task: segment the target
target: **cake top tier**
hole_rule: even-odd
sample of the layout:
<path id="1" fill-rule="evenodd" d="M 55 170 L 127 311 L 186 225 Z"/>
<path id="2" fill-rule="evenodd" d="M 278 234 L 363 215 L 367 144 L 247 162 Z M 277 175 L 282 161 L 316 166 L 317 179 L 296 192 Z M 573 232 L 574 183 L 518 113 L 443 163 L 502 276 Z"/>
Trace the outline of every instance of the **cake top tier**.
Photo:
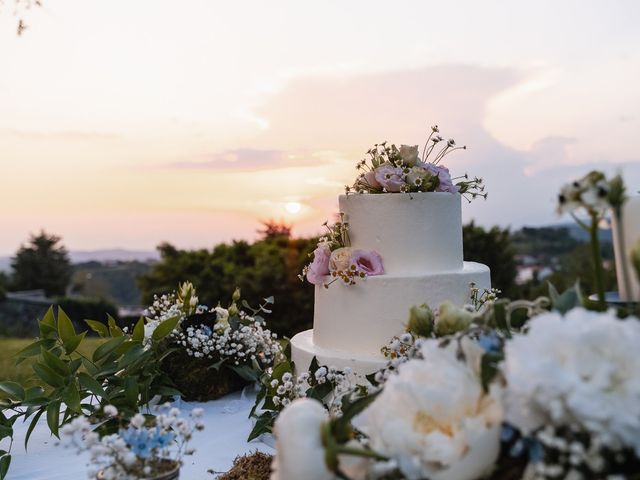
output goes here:
<path id="1" fill-rule="evenodd" d="M 463 257 L 461 211 L 461 195 L 445 192 L 418 193 L 370 194 L 340 195 L 339 200 L 340 211 L 345 215 L 352 248 L 373 250 L 381 255 L 386 275 L 413 275 L 435 272 L 460 270 L 463 265 Z"/>

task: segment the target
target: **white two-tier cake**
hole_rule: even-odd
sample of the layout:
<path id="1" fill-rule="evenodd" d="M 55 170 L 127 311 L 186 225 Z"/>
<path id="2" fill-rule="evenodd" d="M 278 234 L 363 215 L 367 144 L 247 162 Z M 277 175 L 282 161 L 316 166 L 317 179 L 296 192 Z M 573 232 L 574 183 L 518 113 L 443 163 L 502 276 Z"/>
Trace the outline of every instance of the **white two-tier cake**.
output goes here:
<path id="1" fill-rule="evenodd" d="M 447 192 L 340 195 L 339 200 L 340 209 L 348 223 L 351 248 L 377 251 L 383 261 L 385 274 L 369 277 L 350 286 L 336 281 L 328 288 L 318 284 L 315 289 L 314 328 L 297 334 L 292 340 L 292 357 L 298 371 L 307 369 L 313 357 L 317 357 L 320 364 L 339 368 L 350 367 L 357 373 L 366 374 L 377 370 L 386 364 L 380 350 L 395 336 L 404 332 L 409 310 L 412 305 L 425 303 L 434 308 L 447 299 L 460 306 L 470 301 L 470 283 L 475 283 L 478 288 L 490 288 L 490 272 L 487 266 L 477 263 L 463 261 L 461 210 L 461 195 Z"/>

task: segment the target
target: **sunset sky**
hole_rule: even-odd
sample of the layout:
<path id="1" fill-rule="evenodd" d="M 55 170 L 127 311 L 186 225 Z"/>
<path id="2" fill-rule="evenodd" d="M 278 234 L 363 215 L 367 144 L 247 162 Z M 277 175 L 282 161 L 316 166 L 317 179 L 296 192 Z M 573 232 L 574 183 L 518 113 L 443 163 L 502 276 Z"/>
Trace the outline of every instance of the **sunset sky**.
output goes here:
<path id="1" fill-rule="evenodd" d="M 554 213 L 554 197 L 561 184 L 594 168 L 623 172 L 631 191 L 640 191 L 640 1 L 545 1 L 525 2 L 491 1 L 337 1 L 87 0 L 43 0 L 43 6 L 21 13 L 29 28 L 18 37 L 12 0 L 0 6 L 0 254 L 10 254 L 40 227 L 61 235 L 69 249 L 80 250 L 119 247 L 150 250 L 163 240 L 181 247 L 210 247 L 223 240 L 254 237 L 260 219 L 276 218 L 293 223 L 295 234 L 314 233 L 337 210 L 337 196 L 355 177 L 354 165 L 372 144 L 383 140 L 411 144 L 423 143 L 431 124 L 438 123 L 443 134 L 469 146 L 467 151 L 447 158 L 452 173 L 484 176 L 490 199 L 463 206 L 464 217 L 486 226 L 539 225 L 561 221 Z"/>

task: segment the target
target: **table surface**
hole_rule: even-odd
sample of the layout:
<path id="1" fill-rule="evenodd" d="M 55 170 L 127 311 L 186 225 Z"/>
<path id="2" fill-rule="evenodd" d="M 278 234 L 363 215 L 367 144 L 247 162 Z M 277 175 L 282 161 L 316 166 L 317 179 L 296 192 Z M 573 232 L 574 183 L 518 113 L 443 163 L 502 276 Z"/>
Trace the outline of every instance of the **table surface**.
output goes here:
<path id="1" fill-rule="evenodd" d="M 264 442 L 255 440 L 247 444 L 246 440 L 253 424 L 248 415 L 255 399 L 254 394 L 245 392 L 233 393 L 218 400 L 204 403 L 178 401 L 174 404 L 187 415 L 193 408 L 200 407 L 204 409 L 203 421 L 205 425 L 204 431 L 195 433 L 190 446 L 196 448 L 195 455 L 185 457 L 180 477 L 191 480 L 212 480 L 216 477 L 207 471 L 224 472 L 230 468 L 234 459 L 238 455 L 257 450 L 272 454 L 274 450 Z M 88 454 L 78 454 L 73 450 L 56 445 L 57 439 L 51 436 L 43 415 L 33 432 L 26 453 L 24 447 L 24 438 L 29 422 L 24 423 L 19 420 L 14 426 L 15 435 L 12 451 L 12 461 L 7 480 L 64 480 L 87 479 Z"/>

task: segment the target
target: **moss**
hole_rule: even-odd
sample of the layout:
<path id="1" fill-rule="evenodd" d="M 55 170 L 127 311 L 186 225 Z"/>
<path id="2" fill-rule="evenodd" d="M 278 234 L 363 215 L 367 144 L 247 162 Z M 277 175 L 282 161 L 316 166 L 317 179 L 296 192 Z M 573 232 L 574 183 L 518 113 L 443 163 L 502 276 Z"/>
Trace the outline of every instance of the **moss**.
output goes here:
<path id="1" fill-rule="evenodd" d="M 236 457 L 232 467 L 229 471 L 217 477 L 217 480 L 269 480 L 271 472 L 271 468 L 272 456 L 258 451 L 249 454 Z"/>
<path id="2" fill-rule="evenodd" d="M 182 398 L 187 401 L 208 401 L 216 399 L 243 388 L 248 383 L 233 372 L 226 368 L 215 369 L 211 368 L 211 361 L 190 356 L 184 350 L 180 349 L 167 356 L 163 362 L 162 368 L 168 375 L 182 394 Z"/>

